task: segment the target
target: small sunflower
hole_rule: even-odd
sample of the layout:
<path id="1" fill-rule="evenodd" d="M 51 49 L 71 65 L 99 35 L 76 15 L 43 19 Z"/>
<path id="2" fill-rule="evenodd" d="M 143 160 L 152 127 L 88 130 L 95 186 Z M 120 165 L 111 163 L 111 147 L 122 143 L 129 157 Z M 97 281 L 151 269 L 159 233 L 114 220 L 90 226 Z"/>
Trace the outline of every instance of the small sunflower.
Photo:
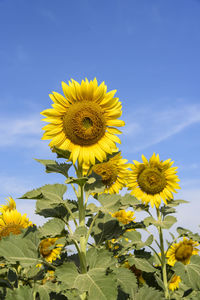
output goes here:
<path id="1" fill-rule="evenodd" d="M 198 242 L 191 240 L 193 239 L 188 239 L 185 237 L 182 239 L 184 240 L 177 243 L 172 244 L 168 251 L 166 256 L 168 259 L 168 264 L 172 266 L 178 261 L 181 262 L 186 265 L 187 264 L 189 264 L 191 256 L 194 255 L 198 255 L 199 250 L 195 247 L 198 247 L 199 246 Z"/>
<path id="2" fill-rule="evenodd" d="M 54 102 L 51 109 L 44 110 L 41 114 L 47 118 L 42 120 L 50 123 L 42 128 L 45 132 L 42 139 L 46 140 L 51 139 L 49 146 L 51 147 L 55 146 L 64 150 L 67 150 L 71 152 L 70 160 L 75 164 L 78 158 L 79 164 L 85 163 L 95 165 L 95 157 L 101 162 L 106 159 L 107 153 L 112 154 L 112 149 L 116 147 L 116 142 L 121 143 L 120 139 L 115 135 L 122 133 L 114 126 L 124 126 L 124 121 L 117 119 L 122 115 L 121 104 L 118 98 L 114 97 L 116 90 L 107 92 L 107 87 L 103 81 L 98 87 L 98 84 L 96 78 L 92 81 L 89 82 L 87 78 L 84 80 L 80 84 L 71 78 L 68 85 L 62 81 L 62 85 L 64 96 L 55 92 L 49 95 L 52 101 Z"/>
<path id="3" fill-rule="evenodd" d="M 53 261 L 60 257 L 60 255 L 63 245 L 61 244 L 55 244 L 58 239 L 59 238 L 45 238 L 47 239 L 43 239 L 40 243 L 39 248 L 41 254 L 45 259 L 46 261 L 51 263 Z M 52 250 L 52 248 L 54 245 L 55 247 Z"/>
<path id="4" fill-rule="evenodd" d="M 169 289 L 173 291 L 179 288 L 179 284 L 181 281 L 181 280 L 180 276 L 178 276 L 175 274 L 174 274 L 169 282 Z"/>
<path id="5" fill-rule="evenodd" d="M 26 228 L 32 225 L 32 224 L 26 216 L 26 214 L 23 215 L 15 209 L 10 211 L 8 210 L 3 213 L 0 218 L 0 239 L 3 237 L 7 236 L 11 233 L 15 235 L 16 235 L 20 234 L 22 229 Z"/>
<path id="6" fill-rule="evenodd" d="M 172 193 L 177 191 L 174 189 L 180 189 L 178 176 L 176 174 L 177 167 L 171 167 L 174 162 L 169 159 L 165 161 L 160 161 L 159 155 L 155 155 L 155 152 L 149 160 L 149 162 L 143 154 L 142 157 L 143 163 L 134 160 L 132 165 L 130 165 L 132 169 L 132 173 L 130 176 L 128 184 L 128 188 L 131 189 L 131 194 L 138 198 L 147 205 L 150 201 L 151 206 L 154 207 L 154 205 L 158 208 L 161 202 L 162 198 L 165 204 L 173 198 L 173 194 Z"/>
<path id="7" fill-rule="evenodd" d="M 0 209 L 0 213 L 3 213 L 7 211 L 15 210 L 16 208 L 16 204 L 13 198 L 11 197 L 7 197 L 9 198 L 5 200 L 7 200 L 7 204 L 5 205 L 1 205 Z"/>
<path id="8" fill-rule="evenodd" d="M 133 218 L 134 212 L 130 211 L 126 212 L 125 210 L 120 210 L 114 213 L 111 213 L 111 216 L 117 218 L 119 222 L 120 222 L 126 225 L 127 224 L 128 224 L 134 220 L 135 218 L 134 216 Z"/>
<path id="9" fill-rule="evenodd" d="M 104 193 L 111 193 L 109 194 L 119 193 L 119 190 L 126 186 L 127 182 L 127 178 L 130 172 L 130 171 L 126 169 L 130 166 L 126 164 L 127 160 L 126 159 L 122 159 L 120 152 L 113 157 L 106 162 L 100 163 L 93 166 L 92 169 L 96 174 L 101 176 L 104 184 L 106 188 L 105 187 Z"/>

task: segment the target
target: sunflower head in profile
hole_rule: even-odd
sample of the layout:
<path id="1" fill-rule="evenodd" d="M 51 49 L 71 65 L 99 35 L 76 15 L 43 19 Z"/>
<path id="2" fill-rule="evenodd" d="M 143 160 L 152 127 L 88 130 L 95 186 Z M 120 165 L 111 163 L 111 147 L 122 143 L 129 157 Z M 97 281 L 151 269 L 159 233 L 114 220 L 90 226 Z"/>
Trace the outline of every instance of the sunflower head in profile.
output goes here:
<path id="1" fill-rule="evenodd" d="M 145 281 L 142 275 L 142 271 L 139 269 L 137 269 L 135 265 L 130 266 L 129 262 L 127 261 L 124 262 L 124 267 L 129 269 L 132 273 L 134 273 L 136 277 L 138 282 L 142 284 L 145 284 Z"/>
<path id="2" fill-rule="evenodd" d="M 16 208 L 16 204 L 13 198 L 11 197 L 7 197 L 9 198 L 5 200 L 7 200 L 7 204 L 5 205 L 1 205 L 0 208 L 0 213 L 3 213 L 7 211 L 15 210 Z"/>
<path id="3" fill-rule="evenodd" d="M 127 212 L 124 210 L 120 210 L 114 213 L 111 213 L 111 216 L 117 218 L 118 221 L 126 225 L 127 224 L 128 224 L 133 221 L 134 221 L 135 217 L 133 217 L 134 213 L 133 211 L 129 211 Z"/>
<path id="4" fill-rule="evenodd" d="M 131 191 L 130 193 L 141 200 L 142 202 L 146 204 L 150 203 L 152 207 L 156 206 L 158 208 L 160 205 L 162 198 L 165 204 L 173 198 L 173 192 L 180 188 L 179 183 L 178 185 L 179 180 L 176 174 L 177 167 L 171 167 L 174 162 L 169 159 L 165 161 L 160 161 L 159 155 L 155 155 L 155 152 L 149 160 L 149 162 L 143 154 L 142 157 L 143 162 L 133 161 L 134 164 L 131 164 L 132 173 L 129 178 L 128 187 Z"/>
<path id="5" fill-rule="evenodd" d="M 103 82 L 98 86 L 96 78 L 92 81 L 82 80 L 81 84 L 72 79 L 68 85 L 62 81 L 62 85 L 64 96 L 55 92 L 49 96 L 54 103 L 52 105 L 53 108 L 44 110 L 41 114 L 46 117 L 44 121 L 50 123 L 42 128 L 45 132 L 42 139 L 46 140 L 50 139 L 51 141 L 49 145 L 51 147 L 55 146 L 64 150 L 67 150 L 71 152 L 70 159 L 74 165 L 78 158 L 79 164 L 85 163 L 95 165 L 95 157 L 101 162 L 106 159 L 107 153 L 112 154 L 112 149 L 116 147 L 116 142 L 120 144 L 120 139 L 115 135 L 122 133 L 115 127 L 124 126 L 124 121 L 117 119 L 122 115 L 121 104 L 118 98 L 114 97 L 117 90 L 107 92 L 107 87 Z"/>
<path id="6" fill-rule="evenodd" d="M 60 244 L 56 244 L 56 240 L 57 242 L 58 238 L 45 238 L 47 239 L 43 239 L 40 243 L 39 248 L 41 254 L 47 262 L 51 262 L 50 263 L 60 257 L 60 254 L 62 249 L 64 245 Z"/>
<path id="7" fill-rule="evenodd" d="M 126 164 L 127 160 L 122 158 L 121 154 L 119 153 L 114 156 L 114 157 L 110 158 L 107 162 L 100 163 L 93 166 L 92 169 L 97 175 L 100 175 L 105 186 L 104 194 L 105 193 L 113 194 L 115 193 L 119 193 L 119 190 L 126 186 L 127 182 L 127 178 L 130 172 L 130 171 L 126 169 L 130 166 Z"/>
<path id="8" fill-rule="evenodd" d="M 8 210 L 3 213 L 0 218 L 0 239 L 3 237 L 7 236 L 11 233 L 15 235 L 17 235 L 21 233 L 22 229 L 23 229 L 33 225 L 32 224 L 26 216 L 26 214 L 23 215 L 15 209 L 10 211 Z"/>
<path id="9" fill-rule="evenodd" d="M 179 288 L 179 284 L 181 281 L 181 279 L 179 275 L 178 277 L 175 273 L 170 280 L 168 285 L 170 290 L 173 291 Z"/>
<path id="10" fill-rule="evenodd" d="M 168 251 L 167 252 L 166 256 L 168 259 L 168 264 L 172 266 L 178 261 L 179 262 L 181 262 L 186 265 L 187 264 L 190 262 L 190 259 L 192 255 L 198 255 L 199 249 L 195 248 L 199 246 L 198 242 L 191 240 L 193 239 L 188 239 L 185 237 L 182 239 L 184 240 L 177 243 L 172 244 Z"/>

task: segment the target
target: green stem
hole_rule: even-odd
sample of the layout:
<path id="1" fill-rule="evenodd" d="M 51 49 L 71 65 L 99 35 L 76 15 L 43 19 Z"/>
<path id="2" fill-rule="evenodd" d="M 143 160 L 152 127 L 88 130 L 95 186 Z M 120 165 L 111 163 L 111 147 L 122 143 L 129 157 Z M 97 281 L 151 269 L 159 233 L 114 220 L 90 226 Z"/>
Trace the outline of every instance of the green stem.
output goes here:
<path id="1" fill-rule="evenodd" d="M 161 256 L 161 263 L 162 273 L 164 289 L 165 297 L 166 299 L 170 299 L 170 296 L 168 286 L 167 276 L 166 263 L 166 259 L 165 255 L 164 246 L 163 234 L 161 226 L 159 226 L 158 229 L 160 242 Z M 159 221 L 162 221 L 162 218 L 160 213 L 159 208 L 156 208 L 157 212 L 157 217 Z"/>
<path id="2" fill-rule="evenodd" d="M 66 208 L 73 220 L 76 227 L 78 226 L 77 222 L 71 210 L 66 203 L 65 201 L 64 204 Z"/>
<path id="3" fill-rule="evenodd" d="M 79 215 L 79 226 L 84 227 L 85 227 L 85 215 L 84 196 L 84 189 L 83 185 L 79 185 L 78 190 L 78 197 Z M 85 236 L 81 236 L 80 239 L 80 254 L 79 254 L 81 269 L 81 273 L 85 273 L 87 272 L 86 253 L 86 238 Z M 79 167 L 77 174 L 78 178 L 80 176 L 81 178 L 82 174 L 82 168 Z"/>
<path id="4" fill-rule="evenodd" d="M 99 211 L 95 216 L 94 218 L 93 216 L 93 219 L 91 223 L 88 231 L 86 237 L 86 243 L 87 243 L 91 232 L 94 224 L 96 220 L 99 215 Z"/>

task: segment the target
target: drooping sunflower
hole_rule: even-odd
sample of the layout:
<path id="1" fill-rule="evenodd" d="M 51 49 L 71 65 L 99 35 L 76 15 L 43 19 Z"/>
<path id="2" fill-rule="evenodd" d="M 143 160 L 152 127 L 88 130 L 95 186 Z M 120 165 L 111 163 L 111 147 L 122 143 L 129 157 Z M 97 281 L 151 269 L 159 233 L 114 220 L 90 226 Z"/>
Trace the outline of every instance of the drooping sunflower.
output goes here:
<path id="1" fill-rule="evenodd" d="M 127 224 L 128 224 L 134 220 L 136 218 L 132 216 L 134 215 L 134 212 L 133 211 L 129 211 L 127 212 L 124 210 L 120 210 L 114 213 L 111 213 L 111 216 L 117 218 L 119 222 L 120 222 L 126 225 Z"/>
<path id="2" fill-rule="evenodd" d="M 0 208 L 0 213 L 3 213 L 7 211 L 15 210 L 16 208 L 16 204 L 13 198 L 11 197 L 7 197 L 9 198 L 5 200 L 7 200 L 7 204 L 5 205 L 1 205 Z"/>
<path id="3" fill-rule="evenodd" d="M 181 281 L 181 280 L 180 276 L 178 276 L 175 274 L 174 274 L 169 282 L 168 287 L 169 285 L 169 289 L 173 291 L 179 288 L 179 284 Z"/>
<path id="4" fill-rule="evenodd" d="M 55 146 L 62 149 L 67 150 L 71 152 L 70 161 L 71 159 L 74 165 L 78 158 L 79 164 L 83 163 L 95 165 L 95 157 L 101 162 L 106 159 L 107 153 L 112 154 L 112 149 L 116 149 L 116 142 L 121 143 L 120 139 L 115 135 L 122 133 L 116 127 L 123 126 L 125 125 L 124 121 L 117 119 L 122 115 L 121 104 L 118 98 L 114 97 L 116 90 L 107 92 L 107 87 L 103 81 L 98 87 L 98 84 L 96 78 L 92 81 L 89 82 L 87 78 L 84 80 L 80 84 L 71 78 L 68 85 L 62 81 L 62 85 L 64 96 L 56 92 L 49 95 L 52 101 L 54 102 L 51 109 L 44 110 L 41 114 L 47 118 L 42 120 L 50 123 L 42 128 L 45 132 L 42 139 L 46 140 L 51 139 L 49 146 L 51 147 Z"/>
<path id="5" fill-rule="evenodd" d="M 131 270 L 132 273 L 134 273 L 139 283 L 144 284 L 145 282 L 145 281 L 142 275 L 142 271 L 138 269 L 137 269 L 135 265 L 130 266 L 129 262 L 127 261 L 125 261 L 123 266 L 126 268 L 129 268 L 127 269 Z"/>
<path id="6" fill-rule="evenodd" d="M 0 218 L 0 239 L 3 237 L 7 236 L 11 233 L 15 235 L 16 235 L 20 234 L 22 229 L 26 228 L 32 225 L 32 223 L 26 216 L 26 214 L 23 215 L 15 209 L 10 211 L 8 210 L 4 212 L 3 213 Z"/>
<path id="7" fill-rule="evenodd" d="M 178 261 L 181 262 L 186 265 L 187 264 L 190 262 L 190 259 L 192 255 L 198 255 L 199 249 L 195 248 L 199 246 L 198 242 L 191 240 L 193 239 L 188 239 L 185 237 L 182 239 L 184 240 L 177 243 L 172 244 L 168 251 L 167 252 L 166 256 L 168 259 L 168 264 L 172 266 Z"/>
<path id="8" fill-rule="evenodd" d="M 113 157 L 109 159 L 109 161 L 97 164 L 92 167 L 92 171 L 101 176 L 102 178 L 103 183 L 105 184 L 105 188 L 104 193 L 108 193 L 112 194 L 115 193 L 119 193 L 119 190 L 126 186 L 127 182 L 127 178 L 130 172 L 127 168 L 130 166 L 126 163 L 128 160 L 122 158 L 121 154 L 119 153 Z"/>
<path id="9" fill-rule="evenodd" d="M 133 160 L 133 164 L 130 165 L 132 170 L 131 174 L 129 178 L 128 187 L 131 191 L 130 193 L 138 198 L 147 205 L 150 201 L 151 206 L 154 207 L 154 205 L 158 208 L 161 202 L 161 198 L 165 204 L 173 198 L 173 191 L 175 194 L 176 189 L 180 189 L 178 182 L 180 181 L 176 173 L 177 167 L 171 167 L 174 162 L 169 159 L 165 161 L 161 161 L 158 154 L 153 153 L 153 154 L 149 162 L 143 154 L 142 157 L 143 163 Z"/>
<path id="10" fill-rule="evenodd" d="M 47 262 L 51 262 L 50 263 L 58 258 L 59 258 L 61 251 L 63 247 L 63 245 L 61 244 L 55 244 L 58 239 L 59 238 L 45 238 L 47 239 L 43 239 L 40 243 L 39 248 L 41 254 L 45 259 Z M 52 247 L 52 246 L 54 246 L 53 250 Z"/>

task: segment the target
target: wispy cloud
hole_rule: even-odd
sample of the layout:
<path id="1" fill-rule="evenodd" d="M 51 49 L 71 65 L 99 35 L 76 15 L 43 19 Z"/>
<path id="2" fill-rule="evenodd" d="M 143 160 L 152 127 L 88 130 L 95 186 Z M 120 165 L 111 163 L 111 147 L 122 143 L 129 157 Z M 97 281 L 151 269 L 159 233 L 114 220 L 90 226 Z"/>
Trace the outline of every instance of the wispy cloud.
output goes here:
<path id="1" fill-rule="evenodd" d="M 194 104 L 188 104 L 186 105 L 178 105 L 168 109 L 161 109 L 149 106 L 148 108 L 142 109 L 136 111 L 128 118 L 127 127 L 124 131 L 125 136 L 125 140 L 128 139 L 130 144 L 130 140 L 134 141 L 134 145 L 129 148 L 126 152 L 135 152 L 146 148 L 153 145 L 161 142 L 180 132 L 189 126 L 200 122 L 200 105 Z M 130 120 L 134 120 L 133 122 Z"/>
<path id="2" fill-rule="evenodd" d="M 36 145 L 40 140 L 40 138 L 42 134 L 41 127 L 41 123 L 39 117 L 30 115 L 28 118 L 21 119 L 15 118 L 17 119 L 11 118 L 13 119 L 1 118 L 0 121 L 1 125 L 0 138 L 0 147 L 5 147 L 15 145 L 15 147 L 20 147 L 20 145 L 24 147 L 32 147 Z"/>

